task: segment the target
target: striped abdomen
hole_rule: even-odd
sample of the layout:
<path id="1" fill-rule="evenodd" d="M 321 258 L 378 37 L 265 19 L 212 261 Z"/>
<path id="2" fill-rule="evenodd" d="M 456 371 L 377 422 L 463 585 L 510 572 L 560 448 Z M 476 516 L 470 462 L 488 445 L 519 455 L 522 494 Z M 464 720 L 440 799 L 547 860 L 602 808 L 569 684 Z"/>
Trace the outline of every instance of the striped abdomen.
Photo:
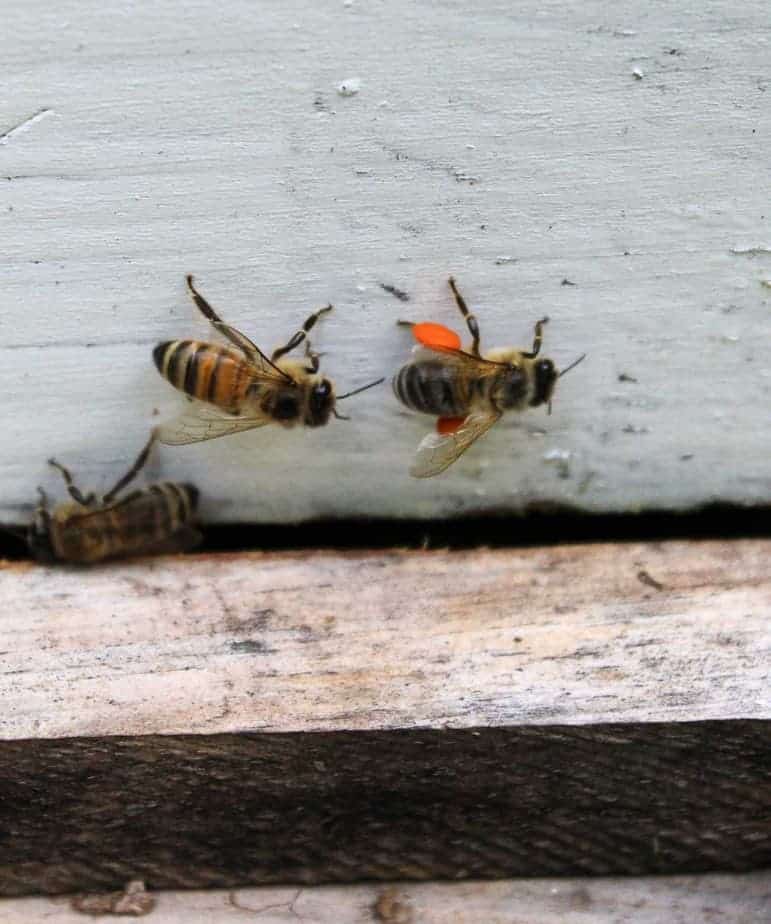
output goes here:
<path id="1" fill-rule="evenodd" d="M 174 536 L 192 532 L 190 527 L 194 517 L 198 499 L 198 490 L 192 485 L 166 482 L 153 485 L 107 507 L 90 510 L 69 504 L 54 513 L 50 528 L 50 540 L 55 557 L 60 560 L 81 563 L 90 563 L 113 557 L 124 557 L 174 548 Z"/>
<path id="2" fill-rule="evenodd" d="M 255 381 L 252 368 L 240 352 L 221 345 L 191 340 L 178 340 L 161 343 L 153 351 L 154 362 L 162 376 L 175 387 L 194 398 L 212 403 L 224 409 L 236 409 L 241 406 Z"/>
<path id="3" fill-rule="evenodd" d="M 438 361 L 420 361 L 404 365 L 393 378 L 393 389 L 398 399 L 405 405 L 413 410 L 442 417 L 459 417 L 467 415 L 470 408 L 470 398 L 469 389 L 460 383 L 455 369 Z"/>

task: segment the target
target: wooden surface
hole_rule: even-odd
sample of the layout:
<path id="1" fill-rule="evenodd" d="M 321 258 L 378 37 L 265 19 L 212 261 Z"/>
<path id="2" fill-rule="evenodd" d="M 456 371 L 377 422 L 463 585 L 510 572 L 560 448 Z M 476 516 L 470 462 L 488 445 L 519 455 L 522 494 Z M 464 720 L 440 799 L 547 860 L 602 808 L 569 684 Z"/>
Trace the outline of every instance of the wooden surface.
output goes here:
<path id="1" fill-rule="evenodd" d="M 0 829 L 15 833 L 0 849 L 0 895 L 113 889 L 141 877 L 151 889 L 409 879 L 746 871 L 771 866 L 771 702 L 768 686 L 771 541 L 747 540 L 575 546 L 466 552 L 256 553 L 159 558 L 82 571 L 10 563 L 0 569 L 0 639 L 3 704 L 0 751 Z"/>
<path id="2" fill-rule="evenodd" d="M 548 879 L 489 882 L 366 885 L 315 888 L 285 887 L 199 892 L 159 892 L 147 924 L 208 924 L 212 921 L 284 924 L 300 921 L 310 924 L 589 924 L 704 924 L 763 924 L 771 902 L 771 874 L 767 873 L 726 876 L 717 875 L 623 879 Z M 83 924 L 84 916 L 71 908 L 68 897 L 0 900 L 1 924 Z"/>
<path id="3" fill-rule="evenodd" d="M 352 419 L 312 433 L 261 431 L 198 447 L 164 452 L 154 474 L 199 483 L 207 520 L 283 521 L 346 515 L 431 517 L 563 502 L 595 511 L 694 506 L 713 499 L 753 504 L 771 499 L 771 431 L 768 427 L 771 246 L 766 191 L 771 185 L 768 60 L 771 29 L 766 0 L 728 0 L 684 7 L 665 2 L 502 3 L 312 0 L 264 3 L 175 0 L 164 5 L 32 1 L 6 5 L 0 39 L 4 92 L 0 108 L 2 363 L 0 523 L 24 519 L 39 483 L 56 484 L 44 461 L 54 452 L 94 488 L 113 481 L 135 455 L 150 425 L 181 406 L 151 365 L 150 350 L 159 339 L 202 334 L 184 290 L 184 273 L 196 272 L 202 290 L 227 319 L 269 349 L 286 338 L 311 310 L 332 300 L 337 310 L 317 331 L 324 367 L 344 389 L 393 372 L 409 353 L 408 337 L 393 322 L 405 315 L 457 322 L 445 280 L 452 271 L 479 317 L 486 345 L 528 344 L 535 319 L 549 314 L 545 348 L 561 367 L 587 351 L 588 360 L 560 384 L 551 418 L 538 411 L 500 425 L 445 477 L 419 484 L 406 475 L 411 455 L 432 421 L 402 412 L 386 385 L 348 402 Z M 381 288 L 381 282 L 408 292 L 406 304 Z"/>
<path id="4" fill-rule="evenodd" d="M 13 741 L 0 743 L 0 829 L 13 832 L 0 851 L 0 895 L 115 890 L 131 879 L 145 880 L 149 888 L 237 887 L 252 884 L 309 884 L 368 880 L 498 878 L 513 876 L 651 874 L 757 870 L 771 865 L 771 722 L 730 720 L 711 722 L 414 729 L 315 733 L 109 737 Z"/>
<path id="5" fill-rule="evenodd" d="M 771 719 L 768 667 L 771 647 L 771 540 L 742 540 L 591 545 L 509 550 L 343 553 L 251 553 L 159 558 L 86 570 L 52 569 L 18 562 L 0 568 L 0 648 L 2 652 L 0 735 L 6 739 L 254 731 L 318 731 L 451 726 L 456 727 L 750 718 Z"/>

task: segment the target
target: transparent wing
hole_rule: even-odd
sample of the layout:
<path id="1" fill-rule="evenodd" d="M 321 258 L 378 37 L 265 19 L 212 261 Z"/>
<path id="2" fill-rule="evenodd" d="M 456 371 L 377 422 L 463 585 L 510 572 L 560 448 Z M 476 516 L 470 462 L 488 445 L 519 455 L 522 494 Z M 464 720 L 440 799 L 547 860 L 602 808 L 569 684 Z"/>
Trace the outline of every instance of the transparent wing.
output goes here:
<path id="1" fill-rule="evenodd" d="M 187 411 L 177 418 L 159 426 L 157 432 L 159 442 L 166 445 L 181 445 L 213 439 L 260 427 L 273 422 L 270 417 L 262 415 L 248 417 L 223 414 L 199 402 L 194 402 Z"/>
<path id="2" fill-rule="evenodd" d="M 459 370 L 463 370 L 466 375 L 472 375 L 477 378 L 490 376 L 499 372 L 501 367 L 507 365 L 475 356 L 462 350 L 448 349 L 435 346 L 430 348 L 423 345 L 415 348 L 413 352 L 413 362 L 426 361 L 436 362 L 438 358 L 443 364 Z"/>
<path id="3" fill-rule="evenodd" d="M 430 433 L 421 442 L 410 470 L 411 475 L 418 478 L 426 478 L 439 474 L 447 468 L 497 421 L 501 415 L 493 412 L 482 413 L 476 412 L 469 415 L 461 426 L 452 433 Z"/>
<path id="4" fill-rule="evenodd" d="M 220 321 L 212 322 L 213 327 L 232 343 L 241 349 L 257 375 L 262 378 L 285 383 L 294 382 L 293 378 L 269 359 L 251 340 L 234 328 Z"/>

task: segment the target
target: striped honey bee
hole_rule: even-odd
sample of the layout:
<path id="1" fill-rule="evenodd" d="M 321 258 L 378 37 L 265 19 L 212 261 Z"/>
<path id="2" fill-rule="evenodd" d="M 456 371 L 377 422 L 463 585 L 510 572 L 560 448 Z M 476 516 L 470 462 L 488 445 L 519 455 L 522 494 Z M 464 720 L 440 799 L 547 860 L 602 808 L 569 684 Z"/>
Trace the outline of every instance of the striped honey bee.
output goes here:
<path id="1" fill-rule="evenodd" d="M 461 340 L 457 333 L 439 324 L 398 321 L 409 327 L 420 346 L 415 357 L 398 371 L 393 380 L 393 389 L 398 399 L 411 410 L 438 416 L 436 432 L 425 437 L 419 446 L 410 472 L 414 477 L 425 478 L 440 474 L 507 412 L 547 404 L 550 412 L 553 392 L 557 379 L 583 360 L 584 355 L 559 373 L 551 359 L 539 358 L 545 317 L 536 323 L 532 349 L 528 351 L 512 348 L 496 348 L 482 355 L 479 348 L 480 334 L 476 318 L 469 310 L 452 277 L 448 282 L 473 340 L 468 351 L 461 350 Z"/>
<path id="2" fill-rule="evenodd" d="M 41 500 L 27 534 L 27 542 L 34 557 L 41 561 L 89 564 L 112 558 L 180 551 L 194 547 L 202 538 L 193 525 L 199 492 L 193 485 L 168 482 L 154 484 L 143 490 L 136 490 L 120 499 L 119 494 L 136 476 L 145 464 L 156 437 L 154 432 L 128 472 L 99 501 L 93 493 L 84 495 L 74 483 L 70 472 L 53 458 L 48 463 L 61 473 L 73 501 L 60 504 L 51 512 L 44 492 L 40 489 Z"/>
<path id="3" fill-rule="evenodd" d="M 178 340 L 161 343 L 153 351 L 154 362 L 161 375 L 172 385 L 186 394 L 193 404 L 188 412 L 159 428 L 159 440 L 164 444 L 178 445 L 211 439 L 275 423 L 289 428 L 299 424 L 311 427 L 324 426 L 333 415 L 339 419 L 348 419 L 337 412 L 335 403 L 383 382 L 383 378 L 342 395 L 336 395 L 332 381 L 319 374 L 319 355 L 312 350 L 308 335 L 319 319 L 333 308 L 329 305 L 312 314 L 286 344 L 274 350 L 269 359 L 255 344 L 239 331 L 223 322 L 194 286 L 192 276 L 187 275 L 187 286 L 195 304 L 217 332 L 229 341 L 230 345 L 190 340 Z M 289 358 L 285 355 L 305 341 L 306 345 L 304 359 Z"/>

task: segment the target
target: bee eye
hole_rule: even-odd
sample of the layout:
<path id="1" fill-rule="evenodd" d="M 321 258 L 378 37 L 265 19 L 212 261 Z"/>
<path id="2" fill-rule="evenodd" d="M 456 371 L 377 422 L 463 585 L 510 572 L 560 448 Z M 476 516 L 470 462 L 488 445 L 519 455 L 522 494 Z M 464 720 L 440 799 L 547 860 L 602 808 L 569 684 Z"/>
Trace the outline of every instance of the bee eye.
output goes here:
<path id="1" fill-rule="evenodd" d="M 331 390 L 330 383 L 326 380 L 324 380 L 314 388 L 314 394 L 322 398 L 326 398 L 330 394 Z"/>
<path id="2" fill-rule="evenodd" d="M 552 361 L 548 359 L 543 359 L 545 360 L 540 360 L 537 364 L 537 371 L 542 374 L 548 374 L 554 370 L 554 365 Z"/>
<path id="3" fill-rule="evenodd" d="M 292 397 L 285 396 L 278 399 L 275 406 L 274 413 L 276 418 L 282 420 L 290 420 L 296 416 L 298 412 L 298 405 L 296 400 Z"/>

